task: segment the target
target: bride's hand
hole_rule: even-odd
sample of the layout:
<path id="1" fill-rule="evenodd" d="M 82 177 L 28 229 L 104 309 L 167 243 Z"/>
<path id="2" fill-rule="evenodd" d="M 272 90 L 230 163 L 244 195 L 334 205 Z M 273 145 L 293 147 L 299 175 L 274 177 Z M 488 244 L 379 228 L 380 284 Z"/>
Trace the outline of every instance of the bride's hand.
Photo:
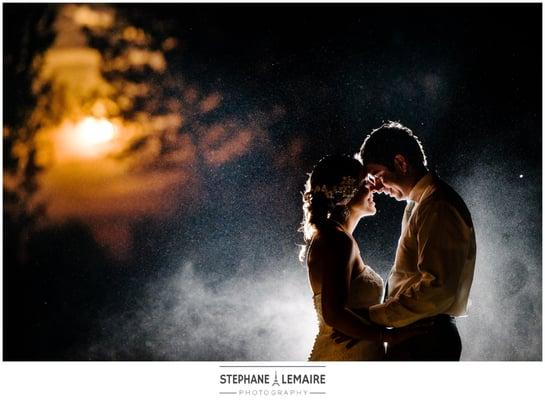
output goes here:
<path id="1" fill-rule="evenodd" d="M 331 339 L 335 341 L 335 343 L 340 344 L 346 342 L 347 342 L 345 346 L 347 350 L 348 349 L 352 348 L 353 346 L 357 344 L 360 340 L 349 336 L 344 334 L 345 333 L 340 332 L 333 328 L 333 332 L 330 336 Z"/>

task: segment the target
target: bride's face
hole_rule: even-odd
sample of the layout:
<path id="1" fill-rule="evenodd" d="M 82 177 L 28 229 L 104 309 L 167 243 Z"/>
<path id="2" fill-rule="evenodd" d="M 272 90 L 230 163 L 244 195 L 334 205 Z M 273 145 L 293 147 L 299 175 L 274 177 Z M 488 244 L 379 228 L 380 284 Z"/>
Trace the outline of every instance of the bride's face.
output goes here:
<path id="1" fill-rule="evenodd" d="M 373 193 L 370 189 L 369 184 L 364 180 L 363 180 L 358 190 L 348 205 L 352 210 L 360 213 L 364 216 L 372 215 L 376 214 L 376 209 L 373 197 Z"/>

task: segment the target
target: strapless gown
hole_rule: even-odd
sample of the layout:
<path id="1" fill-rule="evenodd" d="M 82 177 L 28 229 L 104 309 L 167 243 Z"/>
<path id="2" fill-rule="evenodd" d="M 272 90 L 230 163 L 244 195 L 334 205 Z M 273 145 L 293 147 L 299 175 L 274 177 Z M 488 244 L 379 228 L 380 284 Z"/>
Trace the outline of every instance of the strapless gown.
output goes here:
<path id="1" fill-rule="evenodd" d="M 383 344 L 376 341 L 360 340 L 356 345 L 349 349 L 346 348 L 346 342 L 341 344 L 336 343 L 330 338 L 333 328 L 325 323 L 322 316 L 321 303 L 321 294 L 316 294 L 313 298 L 319 326 L 319 331 L 316 337 L 311 353 L 309 357 L 309 361 L 361 361 L 382 360 L 384 356 L 384 351 Z M 356 277 L 351 281 L 350 290 L 348 297 L 348 308 L 356 309 L 359 308 L 366 308 L 370 306 L 381 302 L 383 294 L 384 286 L 382 278 L 368 266 L 365 266 L 364 270 Z"/>

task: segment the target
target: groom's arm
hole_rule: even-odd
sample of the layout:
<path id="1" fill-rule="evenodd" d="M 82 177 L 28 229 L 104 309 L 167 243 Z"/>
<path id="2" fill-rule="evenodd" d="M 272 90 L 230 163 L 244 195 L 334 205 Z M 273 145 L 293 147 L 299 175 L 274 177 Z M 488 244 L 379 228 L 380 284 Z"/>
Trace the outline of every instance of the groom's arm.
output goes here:
<path id="1" fill-rule="evenodd" d="M 425 205 L 414 217 L 414 225 L 418 246 L 418 264 L 414 282 L 402 292 L 391 298 L 382 304 L 371 306 L 369 310 L 370 319 L 375 323 L 386 326 L 401 327 L 408 325 L 421 319 L 443 313 L 449 309 L 455 301 L 461 274 L 468 255 L 468 244 L 470 240 L 471 231 L 454 207 L 446 203 Z"/>

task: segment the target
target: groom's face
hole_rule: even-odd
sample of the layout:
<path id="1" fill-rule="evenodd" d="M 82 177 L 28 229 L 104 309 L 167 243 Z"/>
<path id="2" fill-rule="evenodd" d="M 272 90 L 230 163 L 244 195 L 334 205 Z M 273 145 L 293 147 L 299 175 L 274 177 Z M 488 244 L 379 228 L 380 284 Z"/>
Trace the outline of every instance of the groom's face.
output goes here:
<path id="1" fill-rule="evenodd" d="M 399 201 L 406 200 L 407 196 L 403 189 L 403 176 L 395 170 L 393 171 L 381 164 L 370 163 L 366 165 L 367 173 L 367 179 L 370 184 L 371 190 L 380 193 L 385 193 Z"/>

